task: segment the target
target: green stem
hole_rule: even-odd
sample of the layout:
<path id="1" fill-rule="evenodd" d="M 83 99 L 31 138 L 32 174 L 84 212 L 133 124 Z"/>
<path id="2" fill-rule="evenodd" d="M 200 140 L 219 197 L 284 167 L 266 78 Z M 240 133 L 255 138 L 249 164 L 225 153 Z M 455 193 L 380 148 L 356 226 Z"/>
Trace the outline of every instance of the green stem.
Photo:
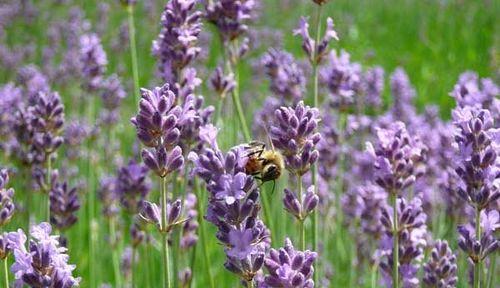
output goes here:
<path id="1" fill-rule="evenodd" d="M 378 274 L 377 272 L 378 266 L 377 264 L 373 264 L 371 270 L 371 286 L 372 288 L 376 288 L 377 286 Z"/>
<path id="2" fill-rule="evenodd" d="M 392 276 L 393 284 L 393 288 L 398 288 L 399 286 L 399 277 L 398 273 L 399 261 L 399 231 L 398 224 L 397 201 L 397 197 L 394 192 L 393 194 L 391 191 L 391 199 L 393 210 L 393 234 L 393 271 Z"/>
<path id="3" fill-rule="evenodd" d="M 260 198 L 261 196 L 262 211 L 263 209 L 264 219 L 265 223 L 271 232 L 271 238 L 272 236 L 274 231 L 273 229 L 273 225 L 269 210 L 271 207 L 268 197 L 267 189 L 266 188 L 265 193 L 261 193 Z"/>
<path id="4" fill-rule="evenodd" d="M 92 168 L 92 164 L 91 166 L 89 162 L 89 177 L 88 183 L 89 189 L 88 193 L 89 203 L 88 210 L 88 214 L 89 242 L 89 252 L 92 260 L 95 253 L 95 247 L 94 226 L 93 228 L 94 220 L 95 201 L 94 188 L 94 174 L 90 171 Z M 90 268 L 90 277 L 91 283 L 95 284 L 95 265 L 89 262 Z"/>
<path id="5" fill-rule="evenodd" d="M 481 261 L 480 256 L 479 258 L 475 264 L 474 273 L 474 288 L 480 288 L 481 286 Z M 480 218 L 480 214 L 481 210 L 477 205 L 476 208 L 476 223 L 475 227 L 476 239 L 479 243 L 481 240 L 481 233 Z"/>
<path id="6" fill-rule="evenodd" d="M 9 287 L 9 278 L 8 263 L 8 259 L 7 257 L 2 260 L 4 268 L 4 274 L 5 286 L 3 287 Z"/>
<path id="7" fill-rule="evenodd" d="M 131 282 L 132 288 L 133 288 L 137 287 L 135 285 L 135 264 L 134 264 L 136 260 L 137 248 L 135 245 L 132 249 L 131 269 Z"/>
<path id="8" fill-rule="evenodd" d="M 134 84 L 134 104 L 136 105 L 139 101 L 140 97 L 139 90 L 139 74 L 138 69 L 137 52 L 135 35 L 134 10 L 134 5 L 127 5 L 128 19 L 128 23 L 130 48 L 132 67 L 133 78 Z"/>
<path id="9" fill-rule="evenodd" d="M 318 65 L 317 61 L 313 61 L 312 65 L 313 67 L 313 91 L 314 99 L 313 97 L 314 102 L 314 106 L 318 108 L 319 101 L 318 84 Z M 316 16 L 316 32 L 315 47 L 313 53 L 315 53 L 317 49 L 317 46 L 319 42 L 321 33 L 321 23 L 322 5 L 318 5 Z M 316 55 L 314 55 L 313 58 L 316 58 Z"/>
<path id="10" fill-rule="evenodd" d="M 163 275 L 163 288 L 171 288 L 170 266 L 169 255 L 168 239 L 167 226 L 167 210 L 166 212 L 167 204 L 166 179 L 166 177 L 161 177 L 161 213 L 162 219 L 161 223 L 162 245 L 162 250 L 163 270 L 164 268 Z"/>
<path id="11" fill-rule="evenodd" d="M 315 60 L 313 63 L 313 103 L 314 107 L 318 108 L 319 104 L 318 73 L 318 64 Z M 313 228 L 312 235 L 312 247 L 313 251 L 318 251 L 318 209 L 314 210 L 312 216 L 312 224 Z M 314 52 L 316 51 L 318 43 L 320 38 L 321 32 L 320 25 L 321 21 L 322 5 L 317 5 L 316 28 L 316 36 Z M 315 193 L 317 194 L 317 166 L 313 164 L 312 171 L 312 183 L 314 186 Z M 320 272 L 317 268 L 317 264 L 316 262 L 312 265 L 315 270 L 314 276 L 314 282 L 319 284 L 319 276 Z"/>
<path id="12" fill-rule="evenodd" d="M 203 218 L 204 211 L 202 209 L 201 201 L 202 197 L 201 192 L 200 185 L 196 176 L 194 182 L 197 199 L 198 220 L 199 224 L 200 237 L 199 241 L 203 244 L 203 253 L 205 264 L 205 268 L 204 270 L 206 274 L 206 278 L 208 278 L 210 284 L 210 288 L 214 288 L 215 287 L 211 271 L 212 264 L 209 257 L 208 252 L 208 248 L 206 239 L 205 222 Z M 192 269 L 195 267 L 191 266 L 191 271 L 195 271 Z M 191 264 L 194 265 L 194 263 Z"/>
<path id="13" fill-rule="evenodd" d="M 151 247 L 150 243 L 146 243 L 146 245 L 143 245 L 143 251 L 145 255 L 145 260 L 144 258 L 145 263 L 145 267 L 144 265 L 145 270 L 144 274 L 146 278 L 145 282 L 146 286 L 144 286 L 149 288 L 151 287 L 150 278 L 151 280 L 150 274 L 151 276 L 151 251 Z"/>
<path id="14" fill-rule="evenodd" d="M 247 288 L 253 288 L 254 286 L 253 280 L 249 280 L 251 281 L 247 281 Z"/>
<path id="15" fill-rule="evenodd" d="M 198 247 L 197 242 L 193 247 L 191 255 L 191 258 L 189 263 L 190 271 L 196 271 L 194 270 L 195 266 L 197 253 Z M 182 286 L 184 287 L 188 287 L 188 288 L 192 287 L 193 279 L 193 277 L 191 277 L 188 281 L 188 283 Z"/>
<path id="16" fill-rule="evenodd" d="M 489 275 L 488 277 L 487 288 L 492 288 L 493 286 L 496 269 L 496 260 L 498 256 L 496 255 L 492 255 L 492 258 L 490 262 L 490 265 L 488 273 Z"/>
<path id="17" fill-rule="evenodd" d="M 342 234 L 343 212 L 341 205 L 341 196 L 343 192 L 344 186 L 345 155 L 342 151 L 342 145 L 344 145 L 345 137 L 344 137 L 347 118 L 347 113 L 343 112 L 340 112 L 339 126 L 338 129 L 339 137 L 338 144 L 341 149 L 339 156 L 338 163 L 338 173 L 336 181 L 335 196 L 335 206 L 337 215 L 335 229 L 337 248 L 341 261 L 344 261 L 346 256 L 346 250 L 344 247 L 344 242 L 342 238 Z"/>
<path id="18" fill-rule="evenodd" d="M 113 242 L 114 249 L 112 249 L 112 254 L 113 268 L 115 280 L 115 283 L 116 287 L 120 288 L 122 287 L 120 271 L 120 267 L 117 243 L 116 244 L 117 239 L 116 234 L 116 223 L 114 217 L 109 220 L 110 237 Z M 134 273 L 132 269 L 132 274 Z"/>
<path id="19" fill-rule="evenodd" d="M 241 126 L 243 134 L 245 141 L 250 142 L 251 138 L 248 126 L 242 109 L 241 102 L 239 94 L 240 88 L 239 73 L 235 70 L 236 86 L 233 90 L 232 96 L 233 98 L 233 102 L 235 106 Z M 237 67 L 235 67 L 236 69 L 237 71 Z"/>
<path id="20" fill-rule="evenodd" d="M 180 254 L 180 244 L 182 237 L 182 228 L 180 229 L 176 229 L 173 233 L 173 240 L 172 267 L 173 271 L 172 275 L 174 275 L 173 282 L 173 287 L 179 287 L 179 281 L 178 277 L 179 273 L 179 266 L 184 264 L 182 261 L 185 259 L 181 256 L 185 253 Z M 189 165 L 184 165 L 182 177 L 183 181 L 182 182 L 181 192 L 176 189 L 175 198 L 180 196 L 182 205 L 184 205 L 187 191 L 187 178 Z M 191 149 L 189 145 L 185 151 L 190 151 Z M 183 75 L 180 71 L 177 75 Z M 175 183 L 175 187 L 181 186 Z M 180 177 L 175 177 L 176 181 Z"/>
<path id="21" fill-rule="evenodd" d="M 301 216 L 299 220 L 299 230 L 300 238 L 299 244 L 300 246 L 302 251 L 305 251 L 305 230 L 304 223 L 305 219 L 300 215 Z M 298 196 L 300 203 L 302 203 L 302 191 L 303 187 L 302 182 L 302 178 L 301 176 L 297 174 Z"/>
<path id="22" fill-rule="evenodd" d="M 236 83 L 236 87 L 233 88 L 232 94 L 233 104 L 236 110 L 243 134 L 245 141 L 250 142 L 251 136 L 243 111 L 241 104 L 240 96 L 239 91 L 240 93 L 240 82 L 238 68 L 238 64 L 237 60 L 229 61 L 230 55 L 225 55 L 226 62 L 226 66 L 229 70 L 230 73 L 234 73 Z M 227 50 L 226 48 L 225 54 Z M 233 43 L 234 45 L 234 40 Z"/>
<path id="23" fill-rule="evenodd" d="M 169 255 L 168 238 L 166 233 L 162 233 L 162 247 L 163 267 L 164 268 L 163 275 L 163 287 L 166 288 L 170 288 L 171 286 L 169 266 L 170 266 L 169 259 Z"/>
<path id="24" fill-rule="evenodd" d="M 221 116 L 224 103 L 225 95 L 220 95 L 218 100 L 217 103 L 217 108 L 215 117 L 214 121 L 215 125 L 218 125 L 220 120 L 221 120 Z"/>
<path id="25" fill-rule="evenodd" d="M 95 179 L 94 166 L 92 162 L 92 158 L 93 144 L 95 144 L 90 138 L 87 143 L 87 172 L 87 187 L 88 207 L 87 211 L 88 215 L 88 223 L 89 259 L 95 259 L 94 254 L 95 256 L 94 230 L 92 226 L 94 221 L 95 201 Z M 95 119 L 96 95 L 91 95 L 89 99 L 89 103 L 87 103 L 86 112 L 87 121 L 91 125 L 95 123 Z M 89 260 L 89 281 L 92 287 L 96 287 L 96 278 L 95 267 L 98 265 L 95 265 Z"/>
<path id="26" fill-rule="evenodd" d="M 49 153 L 47 157 L 46 165 L 47 163 L 46 172 L 46 177 L 47 191 L 45 191 L 46 197 L 47 197 L 46 208 L 47 209 L 46 214 L 46 220 L 49 224 L 50 222 L 50 213 L 51 215 L 50 206 L 50 197 L 51 183 L 52 163 L 51 158 L 51 154 Z"/>

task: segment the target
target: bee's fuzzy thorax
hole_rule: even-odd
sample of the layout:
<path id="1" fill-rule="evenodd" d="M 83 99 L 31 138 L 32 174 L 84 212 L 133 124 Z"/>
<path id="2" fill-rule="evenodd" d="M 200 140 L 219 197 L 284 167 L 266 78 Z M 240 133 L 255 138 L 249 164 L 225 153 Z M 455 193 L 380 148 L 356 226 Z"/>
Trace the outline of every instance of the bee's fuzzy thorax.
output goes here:
<path id="1" fill-rule="evenodd" d="M 266 161 L 272 162 L 278 166 L 282 169 L 284 168 L 284 162 L 282 154 L 280 152 L 273 150 L 265 150 L 262 154 L 261 158 L 268 160 Z"/>

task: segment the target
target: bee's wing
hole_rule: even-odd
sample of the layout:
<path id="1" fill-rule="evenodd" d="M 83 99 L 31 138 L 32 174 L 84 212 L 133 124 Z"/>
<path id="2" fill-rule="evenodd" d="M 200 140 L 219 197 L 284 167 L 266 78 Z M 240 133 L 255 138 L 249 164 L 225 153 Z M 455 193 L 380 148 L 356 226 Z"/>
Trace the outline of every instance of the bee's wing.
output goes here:
<path id="1" fill-rule="evenodd" d="M 265 149 L 265 143 L 257 141 L 252 141 L 245 145 L 245 151 L 247 152 L 246 156 L 248 157 L 255 156 L 260 156 Z"/>

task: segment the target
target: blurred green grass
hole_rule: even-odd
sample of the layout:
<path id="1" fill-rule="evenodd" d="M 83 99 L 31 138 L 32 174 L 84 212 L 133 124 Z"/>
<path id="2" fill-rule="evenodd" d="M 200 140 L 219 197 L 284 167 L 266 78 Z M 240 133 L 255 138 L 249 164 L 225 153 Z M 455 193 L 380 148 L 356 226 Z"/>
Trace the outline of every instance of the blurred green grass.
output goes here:
<path id="1" fill-rule="evenodd" d="M 331 0 L 322 14 L 333 18 L 341 39 L 331 47 L 348 51 L 354 60 L 366 66 L 380 65 L 387 71 L 387 75 L 398 66 L 404 67 L 417 90 L 418 95 L 416 103 L 420 110 L 428 103 L 438 104 L 442 109 L 443 116 L 448 117 L 450 109 L 454 106 L 452 98 L 448 96 L 460 73 L 466 70 L 476 70 L 482 77 L 498 74 L 498 56 L 500 1 L 463 1 L 429 0 L 415 1 L 403 0 L 397 1 L 367 0 Z M 130 59 L 128 54 L 112 54 L 110 48 L 110 38 L 117 36 L 119 24 L 126 20 L 126 13 L 116 1 L 105 1 L 111 4 L 109 27 L 102 40 L 109 60 L 108 74 L 116 71 L 121 64 L 126 68 L 119 74 L 127 84 L 129 95 L 122 112 L 123 121 L 117 129 L 124 157 L 131 156 L 135 135 L 128 120 L 137 108 L 132 98 Z M 254 26 L 260 28 L 267 27 L 282 31 L 284 36 L 283 47 L 300 58 L 302 54 L 299 38 L 293 36 L 291 31 L 297 26 L 301 15 L 313 15 L 313 1 L 290 0 L 286 1 L 266 0 L 261 7 L 261 16 Z M 68 234 L 72 263 L 78 263 L 77 273 L 84 279 L 81 287 L 88 287 L 89 265 L 95 265 L 100 282 L 112 281 L 109 248 L 104 240 L 106 228 L 98 225 L 99 235 L 98 259 L 89 259 L 87 243 L 88 236 L 86 208 L 80 212 L 80 223 Z M 151 42 L 159 32 L 159 16 L 165 1 L 157 1 L 156 17 L 149 18 L 139 4 L 136 13 L 136 23 L 141 86 L 147 86 L 159 82 L 155 77 L 155 59 L 150 54 Z M 41 65 L 41 45 L 47 45 L 45 19 L 34 23 L 30 24 L 19 21 L 7 30 L 7 42 L 12 45 L 32 42 L 37 45 L 37 55 L 32 61 Z M 221 267 L 224 260 L 222 249 L 213 236 L 216 230 L 208 224 L 210 258 L 213 263 L 212 268 L 218 287 L 236 287 L 236 278 Z M 273 205 L 273 224 L 278 230 L 273 246 L 282 245 L 284 237 L 294 224 L 289 218 L 282 216 L 281 192 L 286 183 L 283 179 L 273 194 L 264 194 Z M 352 270 L 350 264 L 339 260 L 334 251 L 335 243 L 328 243 L 330 260 L 336 272 L 332 283 L 337 287 L 347 287 Z M 263 90 L 253 91 L 252 73 L 249 62 L 243 62 L 241 68 L 242 91 L 248 90 L 261 96 L 245 100 L 251 104 L 250 110 L 256 109 L 267 92 Z M 48 20 L 64 18 L 70 6 L 53 5 L 51 1 L 36 1 L 36 5 L 49 14 Z M 158 251 L 149 251 L 149 265 L 155 280 L 149 287 L 158 287 L 160 282 L 159 255 Z M 97 0 L 76 1 L 85 12 L 87 17 L 95 24 L 97 20 Z M 213 41 L 207 62 L 214 68 L 220 55 L 220 45 Z M 204 267 L 203 261 L 197 261 L 195 271 L 196 287 L 207 287 L 208 281 L 196 275 L 204 275 L 198 271 Z M 60 91 L 67 105 L 71 105 L 69 96 L 80 83 L 76 83 Z M 0 79 L 6 81 L 15 79 L 15 71 L 0 71 Z M 141 262 L 139 280 L 146 284 L 145 262 Z M 346 247 L 348 254 L 353 252 L 352 239 L 345 235 Z M 228 121 L 224 130 L 229 131 L 234 129 L 233 121 Z M 386 85 L 385 96 L 386 102 L 390 102 L 388 85 Z M 209 104 L 215 101 L 207 90 L 206 94 Z M 252 112 L 245 114 L 249 122 L 252 118 Z M 202 259 L 199 248 L 197 259 Z M 262 50 L 251 54 L 257 56 Z M 8 227 L 15 228 L 15 222 Z M 266 87 L 265 82 L 258 87 Z M 225 143 L 225 147 L 235 143 Z"/>

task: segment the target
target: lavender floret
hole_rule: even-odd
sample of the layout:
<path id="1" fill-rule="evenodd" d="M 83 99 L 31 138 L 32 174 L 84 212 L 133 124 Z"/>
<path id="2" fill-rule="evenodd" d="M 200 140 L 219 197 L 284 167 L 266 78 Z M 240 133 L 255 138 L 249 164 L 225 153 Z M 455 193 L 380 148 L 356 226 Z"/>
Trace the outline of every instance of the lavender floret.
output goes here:
<path id="1" fill-rule="evenodd" d="M 24 232 L 20 229 L 16 232 L 10 232 L 7 237 L 10 246 L 14 252 L 15 261 L 11 267 L 11 271 L 15 276 L 15 286 L 18 287 L 25 285 L 32 287 L 45 287 L 54 288 L 59 287 L 68 288 L 78 286 L 80 279 L 73 277 L 72 272 L 76 266 L 68 264 L 69 257 L 66 248 L 61 246 L 59 240 L 59 236 L 50 235 L 52 229 L 49 223 L 43 222 L 41 224 L 32 226 L 30 230 L 31 238 L 29 247 L 25 247 L 27 238 Z"/>
<path id="2" fill-rule="evenodd" d="M 9 177 L 7 169 L 0 169 L 0 228 L 10 222 L 15 210 L 15 206 L 13 202 L 14 190 L 13 188 L 8 188 L 6 187 L 9 181 Z"/>
<path id="3" fill-rule="evenodd" d="M 314 282 L 312 278 L 314 271 L 313 264 L 317 257 L 317 253 L 308 250 L 304 251 L 296 251 L 291 242 L 288 238 L 285 241 L 285 246 L 279 250 L 271 249 L 268 256 L 265 259 L 264 264 L 269 274 L 265 276 L 264 284 L 263 287 L 291 287 L 314 288 Z"/>
<path id="4" fill-rule="evenodd" d="M 50 220 L 51 224 L 61 231 L 68 229 L 76 223 L 78 219 L 75 213 L 80 209 L 80 205 L 78 197 L 78 192 L 76 188 L 70 188 L 66 182 L 61 183 L 57 183 L 53 185 L 49 193 L 50 201 L 50 209 L 51 211 L 50 216 Z"/>
<path id="5" fill-rule="evenodd" d="M 456 286 L 458 280 L 457 273 L 457 259 L 448 245 L 447 241 L 438 240 L 432 249 L 429 261 L 424 266 L 424 275 L 423 282 L 429 287 L 436 287 L 451 288 Z"/>
<path id="6" fill-rule="evenodd" d="M 304 175 L 317 160 L 319 155 L 315 145 L 321 140 L 321 135 L 315 131 L 320 120 L 318 109 L 307 106 L 301 101 L 294 108 L 288 107 L 281 107 L 275 111 L 275 118 L 276 120 L 270 130 L 270 136 L 274 146 L 284 154 L 286 163 L 286 166 L 293 174 Z"/>

